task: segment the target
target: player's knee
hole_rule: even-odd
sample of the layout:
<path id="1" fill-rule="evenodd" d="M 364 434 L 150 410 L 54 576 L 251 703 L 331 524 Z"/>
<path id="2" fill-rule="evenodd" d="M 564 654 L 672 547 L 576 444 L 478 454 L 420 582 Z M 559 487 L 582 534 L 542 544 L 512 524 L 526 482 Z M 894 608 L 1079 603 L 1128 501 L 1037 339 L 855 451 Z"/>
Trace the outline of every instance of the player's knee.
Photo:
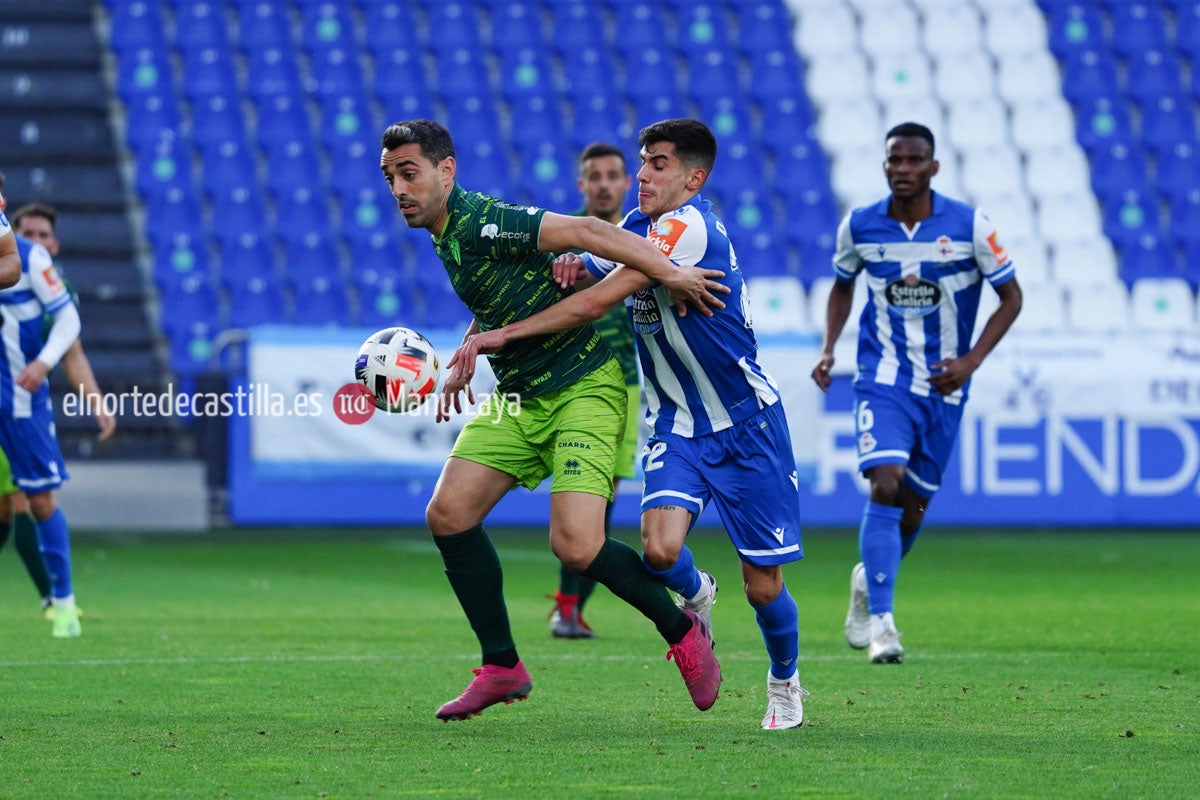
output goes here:
<path id="1" fill-rule="evenodd" d="M 744 571 L 743 587 L 746 598 L 752 607 L 759 608 L 767 605 L 778 597 L 783 587 L 782 572 L 777 567 L 773 569 Z"/>
<path id="2" fill-rule="evenodd" d="M 680 555 L 680 549 L 671 543 L 655 538 L 648 538 L 643 536 L 643 561 L 654 570 L 665 571 L 673 567 Z"/>
<path id="3" fill-rule="evenodd" d="M 431 533 L 437 536 L 446 536 L 465 531 L 475 524 L 463 518 L 461 510 L 455 508 L 435 495 L 428 504 L 426 510 L 426 523 Z"/>
<path id="4" fill-rule="evenodd" d="M 54 514 L 57 508 L 53 494 L 50 492 L 42 492 L 28 495 L 28 502 L 30 511 L 37 521 L 44 521 Z"/>

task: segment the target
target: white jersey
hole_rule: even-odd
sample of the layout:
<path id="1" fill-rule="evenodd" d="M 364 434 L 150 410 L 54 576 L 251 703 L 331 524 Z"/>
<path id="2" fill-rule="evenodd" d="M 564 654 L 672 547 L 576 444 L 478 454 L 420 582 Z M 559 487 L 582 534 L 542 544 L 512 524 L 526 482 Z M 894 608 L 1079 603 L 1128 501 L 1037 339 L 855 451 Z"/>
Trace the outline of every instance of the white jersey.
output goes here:
<path id="1" fill-rule="evenodd" d="M 647 399 L 647 420 L 655 433 L 670 433 L 693 438 L 726 429 L 780 400 L 775 382 L 756 362 L 757 347 L 748 313 L 744 280 L 723 223 L 711 212 L 711 203 L 697 195 L 677 210 L 661 216 L 656 224 L 637 209 L 628 214 L 620 226 L 649 239 L 675 264 L 723 270 L 720 282 L 731 288 L 723 309 L 715 309 L 712 318 L 693 311 L 682 318 L 677 315 L 667 290 L 659 285 L 638 292 L 625 302 L 631 308 Z M 617 263 L 588 254 L 584 258 L 589 270 L 600 278 L 616 268 Z"/>
<path id="2" fill-rule="evenodd" d="M 934 396 L 930 382 L 932 364 L 964 355 L 970 348 L 984 278 L 996 287 L 1015 277 L 1013 263 L 1001 244 L 994 226 L 984 212 L 933 192 L 931 215 L 911 230 L 889 215 L 890 196 L 872 205 L 855 209 L 843 219 L 838 230 L 834 269 L 838 281 L 852 282 L 861 272 L 867 282 L 868 300 L 860 319 L 856 382 L 868 381 L 905 388 L 918 396 Z M 959 405 L 966 397 L 969 383 L 943 399 Z"/>

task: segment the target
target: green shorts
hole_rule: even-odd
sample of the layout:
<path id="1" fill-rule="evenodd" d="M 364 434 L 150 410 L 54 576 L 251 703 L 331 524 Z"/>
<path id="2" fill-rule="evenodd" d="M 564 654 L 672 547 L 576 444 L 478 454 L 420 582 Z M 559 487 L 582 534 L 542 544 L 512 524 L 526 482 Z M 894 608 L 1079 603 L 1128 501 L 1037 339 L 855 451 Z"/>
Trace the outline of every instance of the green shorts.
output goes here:
<path id="1" fill-rule="evenodd" d="M 13 483 L 11 468 L 7 455 L 0 449 L 0 496 L 6 496 L 11 495 L 19 491 L 18 487 Z"/>
<path id="2" fill-rule="evenodd" d="M 450 455 L 485 465 L 512 475 L 520 485 L 532 490 L 548 476 L 553 476 L 551 492 L 573 491 L 599 495 L 611 500 L 613 493 L 612 481 L 619 446 L 626 427 L 628 395 L 619 365 L 611 358 L 605 365 L 573 384 L 540 397 L 511 402 L 502 396 L 492 394 L 460 433 Z"/>
<path id="3" fill-rule="evenodd" d="M 639 453 L 640 426 L 643 418 L 640 400 L 642 394 L 638 384 L 626 385 L 628 400 L 628 410 L 624 434 L 617 452 L 614 478 L 631 479 L 635 474 L 635 461 Z"/>

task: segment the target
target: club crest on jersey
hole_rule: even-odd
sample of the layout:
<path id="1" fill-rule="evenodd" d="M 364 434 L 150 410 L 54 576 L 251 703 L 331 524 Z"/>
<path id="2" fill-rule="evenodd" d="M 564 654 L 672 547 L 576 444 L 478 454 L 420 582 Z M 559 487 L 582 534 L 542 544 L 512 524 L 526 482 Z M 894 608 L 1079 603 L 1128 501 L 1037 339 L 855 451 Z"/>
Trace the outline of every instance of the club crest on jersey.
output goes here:
<path id="1" fill-rule="evenodd" d="M 937 284 L 920 278 L 916 275 L 909 275 L 886 284 L 884 292 L 890 311 L 904 318 L 923 317 L 933 312 L 940 304 L 942 292 Z"/>
<path id="2" fill-rule="evenodd" d="M 934 243 L 934 247 L 935 259 L 940 262 L 947 262 L 953 260 L 954 254 L 953 242 L 947 235 L 941 235 Z"/>
<path id="3" fill-rule="evenodd" d="M 858 439 L 858 447 L 859 453 L 864 455 L 873 451 L 876 447 L 878 443 L 870 432 L 863 432 Z"/>
<path id="4" fill-rule="evenodd" d="M 651 228 L 647 235 L 648 239 L 665 255 L 669 255 L 687 228 L 687 224 L 676 218 L 663 219 Z"/>
<path id="5" fill-rule="evenodd" d="M 653 335 L 662 329 L 662 314 L 652 289 L 642 289 L 634 294 L 632 304 L 633 327 L 637 333 L 644 335 Z"/>

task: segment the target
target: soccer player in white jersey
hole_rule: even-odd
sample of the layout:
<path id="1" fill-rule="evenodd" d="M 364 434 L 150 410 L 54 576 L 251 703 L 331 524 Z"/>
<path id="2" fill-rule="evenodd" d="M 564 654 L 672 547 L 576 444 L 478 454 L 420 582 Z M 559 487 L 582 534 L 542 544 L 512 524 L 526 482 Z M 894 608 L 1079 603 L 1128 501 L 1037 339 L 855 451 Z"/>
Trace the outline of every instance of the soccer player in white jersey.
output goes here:
<path id="1" fill-rule="evenodd" d="M 469 381 L 478 354 L 493 352 L 509 341 L 572 328 L 595 320 L 626 299 L 632 311 L 652 433 L 643 452 L 644 490 L 642 505 L 643 559 L 648 569 L 681 597 L 684 606 L 708 618 L 717 587 L 709 574 L 698 570 L 684 541 L 707 503 L 715 505 L 740 558 L 745 594 L 755 611 L 770 660 L 764 729 L 794 728 L 804 723 L 798 672 L 798 611 L 783 579 L 781 565 L 803 558 L 795 464 L 787 423 L 776 382 L 758 365 L 743 276 L 724 226 L 699 193 L 716 160 L 716 139 L 703 122 L 672 118 L 646 127 L 639 135 L 638 208 L 627 215 L 621 226 L 648 238 L 676 264 L 723 270 L 721 282 L 731 290 L 725 306 L 708 318 L 674 311 L 667 291 L 642 274 L 593 255 L 559 257 L 565 284 L 578 274 L 580 264 L 601 281 L 524 320 L 468 338 L 448 363 L 451 381 Z"/>
<path id="2" fill-rule="evenodd" d="M 938 488 L 956 438 L 971 376 L 1017 318 L 1023 299 L 1011 260 L 1000 242 L 995 228 L 984 212 L 933 192 L 929 183 L 940 167 L 934 157 L 934 136 L 927 127 L 907 121 L 886 133 L 884 172 L 892 194 L 877 203 L 855 209 L 840 223 L 833 266 L 836 278 L 828 299 L 822 352 L 810 375 L 824 392 L 830 387 L 835 344 L 851 311 L 854 280 L 861 274 L 870 292 L 861 316 L 854 390 L 858 467 L 870 482 L 869 498 L 860 524 L 860 562 L 852 569 L 850 606 L 845 623 L 846 641 L 856 649 L 866 648 L 871 663 L 899 663 L 905 655 L 893 617 L 893 600 L 900 561 L 914 545 L 928 505 Z M 995 289 L 1001 300 L 973 346 L 971 340 L 984 279 Z"/>
<path id="3" fill-rule="evenodd" d="M 74 638 L 81 633 L 73 591 L 68 526 L 62 510 L 57 507 L 53 493 L 68 476 L 56 436 L 53 411 L 46 376 L 78 337 L 81 328 L 79 315 L 44 246 L 18 236 L 16 242 L 22 266 L 18 282 L 0 292 L 0 413 L 0 447 L 9 456 L 14 482 L 25 493 L 38 526 L 44 560 L 51 579 L 51 599 L 55 612 L 52 635 L 58 638 Z M 45 336 L 43 315 L 53 316 L 51 328 Z"/>

